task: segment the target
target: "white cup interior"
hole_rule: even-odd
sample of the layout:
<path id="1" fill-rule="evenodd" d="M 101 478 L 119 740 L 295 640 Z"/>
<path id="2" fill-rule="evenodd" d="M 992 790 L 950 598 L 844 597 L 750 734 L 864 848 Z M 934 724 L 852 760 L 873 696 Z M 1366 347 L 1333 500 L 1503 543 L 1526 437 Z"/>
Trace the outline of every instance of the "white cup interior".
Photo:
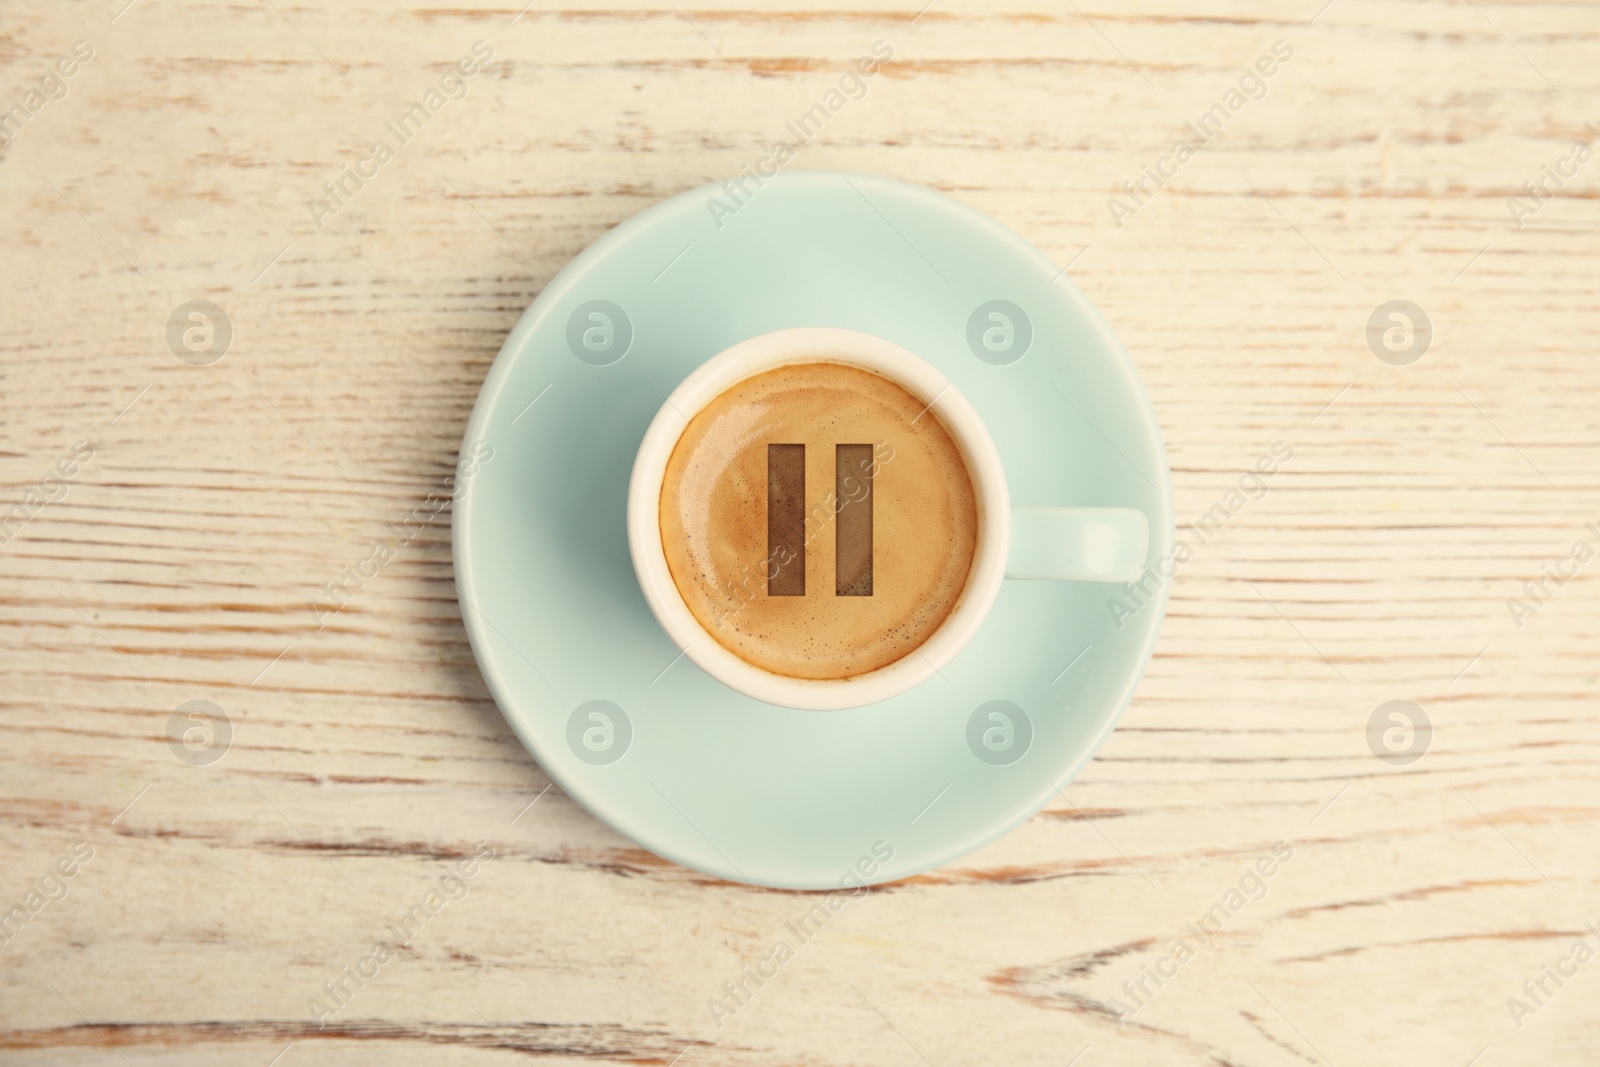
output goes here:
<path id="1" fill-rule="evenodd" d="M 1004 576 L 1010 533 L 1010 507 L 1004 475 L 993 440 L 970 404 L 935 367 L 893 342 L 858 331 L 809 326 L 769 333 L 736 344 L 695 369 L 669 396 L 650 425 L 639 448 L 630 481 L 627 518 L 630 553 L 647 603 L 670 637 L 699 668 L 739 692 L 767 703 L 804 710 L 841 710 L 880 702 L 923 683 L 949 663 L 977 630 L 993 604 Z M 662 544 L 659 514 L 660 494 L 668 459 L 690 420 L 712 400 L 742 379 L 788 363 L 834 361 L 862 367 L 888 377 L 929 405 L 956 442 L 967 465 L 977 499 L 978 537 L 966 585 L 952 612 L 923 644 L 892 664 L 848 679 L 818 680 L 779 675 L 752 665 L 721 645 L 691 613 L 673 581 Z"/>

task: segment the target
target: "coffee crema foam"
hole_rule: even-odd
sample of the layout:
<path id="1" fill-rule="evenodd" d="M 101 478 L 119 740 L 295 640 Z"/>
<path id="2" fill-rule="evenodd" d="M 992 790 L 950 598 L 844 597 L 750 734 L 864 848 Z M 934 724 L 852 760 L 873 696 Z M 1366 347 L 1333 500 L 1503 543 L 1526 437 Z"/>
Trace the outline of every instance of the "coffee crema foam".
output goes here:
<path id="1" fill-rule="evenodd" d="M 781 675 L 809 679 L 847 679 L 887 666 L 912 653 L 936 631 L 959 602 L 973 561 L 980 522 L 972 479 L 956 442 L 928 405 L 883 375 L 841 362 L 821 360 L 780 366 L 740 381 L 715 398 L 689 422 L 668 460 L 659 503 L 660 531 L 669 572 L 691 613 L 727 650 L 756 667 Z M 769 535 L 769 510 L 789 506 L 801 453 L 772 447 L 803 445 L 804 496 L 803 529 L 781 523 L 793 536 Z M 768 590 L 792 586 L 803 559 L 804 595 L 771 595 Z M 786 482 L 768 468 L 772 463 L 793 463 Z M 836 582 L 836 546 L 850 573 Z"/>

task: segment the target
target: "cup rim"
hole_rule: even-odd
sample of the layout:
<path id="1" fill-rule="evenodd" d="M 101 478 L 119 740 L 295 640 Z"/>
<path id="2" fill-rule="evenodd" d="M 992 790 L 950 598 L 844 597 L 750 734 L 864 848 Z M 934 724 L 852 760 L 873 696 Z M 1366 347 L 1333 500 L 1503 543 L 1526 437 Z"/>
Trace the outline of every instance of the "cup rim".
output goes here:
<path id="1" fill-rule="evenodd" d="M 859 331 L 833 327 L 799 327 L 765 333 L 734 344 L 697 367 L 668 396 L 647 429 L 636 454 L 628 491 L 627 528 L 630 553 L 647 605 L 680 651 L 709 675 L 745 695 L 770 704 L 802 710 L 837 711 L 874 704 L 906 692 L 938 674 L 974 636 L 991 609 L 1003 580 L 1010 537 L 1009 495 L 998 451 L 980 416 L 949 379 L 921 357 L 887 339 Z M 950 433 L 966 462 L 978 505 L 978 533 L 967 581 L 954 608 L 929 638 L 902 658 L 868 673 L 845 679 L 808 679 L 776 674 L 750 664 L 723 646 L 694 618 L 672 578 L 660 537 L 659 500 L 668 460 L 689 421 L 717 396 L 744 379 L 779 366 L 810 362 L 840 362 L 883 374 L 926 403 Z"/>

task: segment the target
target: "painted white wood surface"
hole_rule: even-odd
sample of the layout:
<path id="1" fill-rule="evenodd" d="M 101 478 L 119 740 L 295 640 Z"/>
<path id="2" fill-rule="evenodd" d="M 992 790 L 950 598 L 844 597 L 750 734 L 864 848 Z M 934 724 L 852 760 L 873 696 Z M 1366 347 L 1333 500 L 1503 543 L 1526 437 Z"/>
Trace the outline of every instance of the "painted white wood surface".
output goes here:
<path id="1" fill-rule="evenodd" d="M 0 549 L 0 902 L 10 910 L 82 841 L 94 854 L 0 950 L 0 1058 L 9 1063 L 858 1063 L 1581 1064 L 1598 1055 L 1600 964 L 1571 954 L 1600 920 L 1596 561 L 1563 563 L 1600 520 L 1596 164 L 1559 163 L 1600 124 L 1600 5 L 1573 2 L 963 3 L 810 6 L 408 6 L 96 0 L 9 6 L 0 25 L 0 105 L 28 116 L 0 156 L 0 485 L 27 516 Z M 451 583 L 445 513 L 320 631 L 307 602 L 448 475 L 474 395 L 504 334 L 550 276 L 595 237 L 647 205 L 750 163 L 880 39 L 894 56 L 791 165 L 877 172 L 934 185 L 997 217 L 1061 261 L 1112 320 L 1139 365 L 1165 429 L 1182 522 L 1205 513 L 1278 440 L 1294 455 L 1179 574 L 1157 654 L 1122 727 L 1060 803 L 971 858 L 853 902 L 720 1029 L 706 1005 L 814 901 L 716 882 L 651 857 L 550 790 L 505 726 L 472 663 Z M 455 900 L 320 1030 L 306 1004 L 482 841 L 494 850 Z M 306 204 L 481 39 L 494 57 L 319 230 Z M 1279 42 L 1294 53 L 1172 179 L 1119 227 L 1106 205 Z M 1280 840 L 1294 853 L 1227 922 L 1120 1030 L 1109 1003 L 1144 974 Z M 1368 315 L 1396 297 L 1425 307 L 1437 332 L 1423 360 L 1396 368 L 1367 350 Z M 235 338 L 220 363 L 189 367 L 167 349 L 167 316 L 191 298 L 224 306 Z M 168 715 L 195 698 L 226 709 L 235 735 L 220 763 L 188 767 L 167 746 Z M 1388 699 L 1417 701 L 1435 725 L 1427 755 L 1397 768 L 1369 751 L 1367 718 Z M 1520 227 L 1506 201 L 1557 164 L 1573 173 Z M 1520 620 L 1507 607 L 1547 565 L 1578 572 Z M 46 507 L 27 495 L 82 440 L 94 451 Z M 80 40 L 94 53 L 61 83 L 41 82 Z"/>

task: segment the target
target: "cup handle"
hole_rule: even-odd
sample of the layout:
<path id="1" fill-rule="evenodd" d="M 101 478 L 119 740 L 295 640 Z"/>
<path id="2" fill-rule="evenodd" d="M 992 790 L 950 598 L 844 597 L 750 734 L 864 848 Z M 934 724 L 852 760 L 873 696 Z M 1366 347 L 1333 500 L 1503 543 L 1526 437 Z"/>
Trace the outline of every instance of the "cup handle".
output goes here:
<path id="1" fill-rule="evenodd" d="M 1149 540 L 1149 524 L 1144 512 L 1127 508 L 1097 508 L 1017 506 L 1011 510 L 1011 540 L 1005 577 L 1009 579 L 1045 579 L 1097 582 L 1126 582 L 1138 579 L 1145 569 Z"/>

